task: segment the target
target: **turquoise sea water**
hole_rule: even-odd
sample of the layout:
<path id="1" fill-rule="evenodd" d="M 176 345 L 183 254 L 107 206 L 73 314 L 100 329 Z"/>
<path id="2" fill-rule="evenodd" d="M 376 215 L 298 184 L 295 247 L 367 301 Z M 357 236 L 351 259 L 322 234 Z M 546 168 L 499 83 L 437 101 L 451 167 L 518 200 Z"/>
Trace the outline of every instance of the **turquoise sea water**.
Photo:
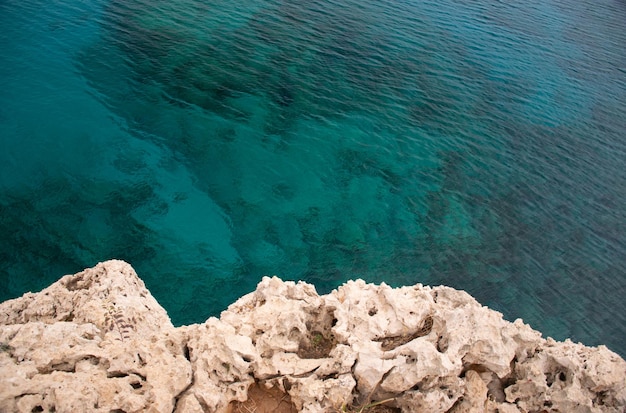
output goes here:
<path id="1" fill-rule="evenodd" d="M 323 294 L 352 277 L 395 285 L 444 284 L 465 290 L 512 321 L 519 316 L 549 337 L 606 345 L 626 356 L 626 2 L 614 0 L 573 2 L 531 0 L 518 5 L 492 1 L 214 0 L 2 0 L 0 8 L 0 301 L 45 287 L 59 277 L 113 257 L 129 260 L 176 324 L 201 322 L 252 289 L 264 274 L 309 281 Z"/>

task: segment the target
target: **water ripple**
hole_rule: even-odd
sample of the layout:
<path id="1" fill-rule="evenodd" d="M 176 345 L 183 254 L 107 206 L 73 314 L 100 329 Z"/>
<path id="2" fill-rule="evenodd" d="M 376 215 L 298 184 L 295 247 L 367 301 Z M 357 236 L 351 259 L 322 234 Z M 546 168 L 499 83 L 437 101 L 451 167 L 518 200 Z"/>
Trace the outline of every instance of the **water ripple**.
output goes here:
<path id="1" fill-rule="evenodd" d="M 625 31 L 626 9 L 616 2 L 461 2 L 358 1 L 346 0 L 224 2 L 219 0 L 45 2 L 29 0 L 0 3 L 0 42 L 7 55 L 0 69 L 2 86 L 0 128 L 4 143 L 0 206 L 4 237 L 1 250 L 2 299 L 43 286 L 56 276 L 114 257 L 130 260 L 177 323 L 200 322 L 252 288 L 262 274 L 311 280 L 323 292 L 355 276 L 398 285 L 418 282 L 462 287 L 511 318 L 521 317 L 548 335 L 602 344 L 626 353 L 626 310 L 622 298 L 626 288 L 626 149 L 623 137 L 626 130 Z"/>

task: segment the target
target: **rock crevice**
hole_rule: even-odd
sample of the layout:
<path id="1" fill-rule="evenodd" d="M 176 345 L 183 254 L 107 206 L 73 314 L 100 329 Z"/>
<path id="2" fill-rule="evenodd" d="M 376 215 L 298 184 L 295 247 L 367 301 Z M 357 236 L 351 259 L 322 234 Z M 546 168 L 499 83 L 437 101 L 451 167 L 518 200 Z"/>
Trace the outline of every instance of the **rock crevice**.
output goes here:
<path id="1" fill-rule="evenodd" d="M 626 412 L 626 361 L 602 345 L 596 348 L 544 338 L 519 319 L 513 323 L 503 320 L 502 315 L 481 305 L 466 293 L 446 287 L 415 286 L 398 288 L 352 280 L 327 295 L 319 296 L 312 285 L 264 277 L 255 291 L 239 299 L 217 318 L 210 318 L 204 323 L 176 328 L 128 263 L 113 260 L 65 277 L 40 292 L 0 303 L 0 411 L 117 412 L 308 412 L 369 411 L 386 412 L 494 412 L 505 413 L 544 412 Z"/>

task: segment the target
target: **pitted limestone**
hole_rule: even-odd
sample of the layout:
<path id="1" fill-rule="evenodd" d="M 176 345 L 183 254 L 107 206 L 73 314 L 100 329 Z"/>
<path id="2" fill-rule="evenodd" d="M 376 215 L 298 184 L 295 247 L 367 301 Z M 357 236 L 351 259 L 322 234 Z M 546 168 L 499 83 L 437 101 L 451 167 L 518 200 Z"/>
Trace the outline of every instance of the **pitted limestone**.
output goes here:
<path id="1" fill-rule="evenodd" d="M 531 411 L 622 412 L 626 410 L 626 362 L 605 347 L 591 348 L 568 341 L 561 343 L 546 339 L 519 320 L 510 324 L 500 314 L 480 305 L 467 293 L 444 287 L 415 286 L 399 288 L 351 281 L 327 295 L 319 296 L 312 285 L 264 277 L 255 291 L 234 302 L 219 318 L 209 318 L 205 323 L 176 328 L 127 263 L 111 260 L 72 276 L 66 276 L 41 292 L 0 303 L 0 411 L 113 412 L 228 412 L 235 400 L 239 409 L 246 408 L 247 398 L 265 394 L 284 395 L 292 407 L 304 412 L 338 411 L 347 406 L 364 406 L 376 400 L 388 400 L 384 405 L 403 412 L 497 412 L 518 413 Z"/>

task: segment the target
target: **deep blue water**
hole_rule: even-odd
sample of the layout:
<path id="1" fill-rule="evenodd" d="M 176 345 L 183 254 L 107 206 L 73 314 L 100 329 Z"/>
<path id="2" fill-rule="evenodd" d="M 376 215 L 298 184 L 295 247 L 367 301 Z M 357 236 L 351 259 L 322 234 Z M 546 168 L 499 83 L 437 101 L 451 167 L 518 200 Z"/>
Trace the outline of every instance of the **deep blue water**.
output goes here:
<path id="1" fill-rule="evenodd" d="M 607 346 L 626 356 L 626 7 L 624 1 L 528 1 L 518 4 L 491 1 L 311 0 L 83 0 L 1 0 L 0 15 L 0 300 L 43 288 L 61 276 L 113 257 L 130 261 L 176 324 L 202 322 L 254 287 L 263 274 L 310 281 L 323 293 L 354 277 L 394 285 L 443 284 L 464 289 L 511 320 L 520 317 L 547 336 Z"/>

